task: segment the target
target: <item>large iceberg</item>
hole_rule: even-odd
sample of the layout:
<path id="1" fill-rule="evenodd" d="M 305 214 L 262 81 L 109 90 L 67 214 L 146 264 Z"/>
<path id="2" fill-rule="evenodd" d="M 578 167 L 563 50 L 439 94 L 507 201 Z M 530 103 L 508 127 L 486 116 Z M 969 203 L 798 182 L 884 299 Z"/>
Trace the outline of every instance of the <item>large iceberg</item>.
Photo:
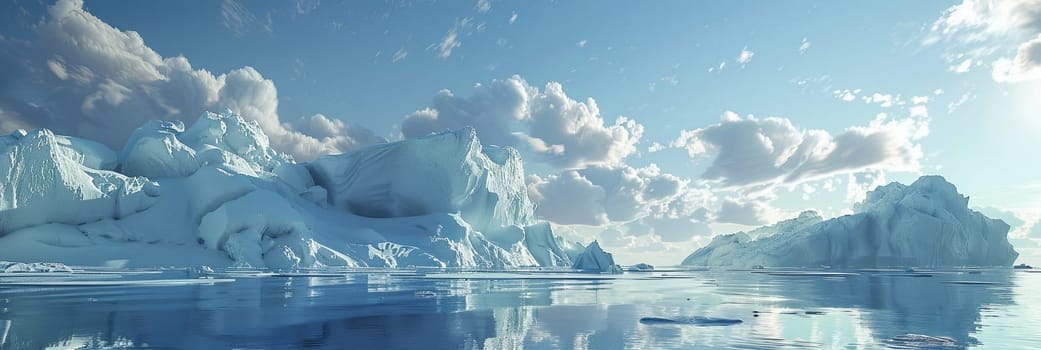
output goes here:
<path id="1" fill-rule="evenodd" d="M 891 183 L 868 192 L 866 199 L 854 206 L 854 214 L 823 221 L 814 213 L 803 213 L 799 217 L 747 233 L 742 232 L 715 237 L 708 245 L 697 250 L 683 261 L 682 265 L 750 267 L 754 266 L 793 267 L 896 267 L 919 266 L 1011 266 L 1018 256 L 1006 237 L 1010 228 L 1004 221 L 989 218 L 968 208 L 968 198 L 958 193 L 954 185 L 939 176 L 923 176 L 910 185 Z"/>
<path id="2" fill-rule="evenodd" d="M 515 149 L 481 145 L 473 128 L 448 131 L 417 139 L 373 146 L 348 154 L 323 157 L 311 163 L 299 164 L 270 147 L 267 137 L 257 124 L 229 111 L 218 114 L 207 112 L 189 127 L 178 121 L 152 121 L 137 129 L 118 153 L 92 141 L 57 135 L 43 129 L 0 137 L 0 248 L 0 256 L 13 261 L 52 261 L 75 265 L 140 266 L 230 265 L 283 269 L 336 266 L 513 268 L 523 266 L 571 267 L 584 247 L 557 237 L 548 223 L 537 221 L 525 186 L 522 160 Z"/>

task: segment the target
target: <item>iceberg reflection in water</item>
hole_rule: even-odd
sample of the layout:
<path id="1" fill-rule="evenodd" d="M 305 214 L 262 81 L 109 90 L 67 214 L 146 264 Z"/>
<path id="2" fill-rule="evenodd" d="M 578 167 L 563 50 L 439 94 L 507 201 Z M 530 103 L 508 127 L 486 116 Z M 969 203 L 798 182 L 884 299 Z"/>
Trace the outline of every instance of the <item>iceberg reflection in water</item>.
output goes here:
<path id="1" fill-rule="evenodd" d="M 209 284 L 159 283 L 156 279 L 185 280 L 185 271 L 43 277 L 0 277 L 0 349 L 157 347 L 164 348 L 413 348 L 436 349 L 480 348 L 593 349 L 640 348 L 759 348 L 928 347 L 961 348 L 982 345 L 994 348 L 1029 348 L 1041 345 L 1041 337 L 1032 327 L 1041 321 L 1041 312 L 1037 312 L 1041 275 L 997 269 L 979 272 L 935 271 L 926 279 L 868 271 L 836 276 L 787 274 L 779 276 L 745 271 L 684 271 L 598 275 L 532 272 L 511 274 L 396 270 L 278 274 L 241 271 L 214 274 L 212 278 L 235 280 Z M 734 320 L 722 327 L 702 327 L 681 322 L 644 322 L 640 319 L 696 320 L 705 318 Z M 143 283 L 91 284 L 83 281 L 147 280 Z M 966 284 L 962 281 L 989 282 Z"/>

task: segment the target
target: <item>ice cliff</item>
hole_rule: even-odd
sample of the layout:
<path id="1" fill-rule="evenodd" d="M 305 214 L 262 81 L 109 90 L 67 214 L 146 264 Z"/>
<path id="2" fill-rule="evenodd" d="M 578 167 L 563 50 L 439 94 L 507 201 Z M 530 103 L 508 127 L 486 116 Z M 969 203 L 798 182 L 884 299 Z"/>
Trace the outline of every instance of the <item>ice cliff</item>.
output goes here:
<path id="1" fill-rule="evenodd" d="M 854 214 L 823 221 L 814 213 L 803 213 L 799 217 L 749 232 L 717 236 L 706 246 L 699 249 L 685 259 L 682 265 L 751 267 L 757 265 L 777 267 L 817 267 L 821 266 L 844 267 L 923 266 L 1011 266 L 1018 256 L 1007 238 L 1009 226 L 1001 220 L 989 218 L 978 212 L 968 209 L 968 198 L 958 193 L 954 185 L 939 176 L 923 176 L 910 185 L 891 183 L 868 192 L 865 200 L 854 205 Z"/>
<path id="2" fill-rule="evenodd" d="M 481 145 L 473 129 L 448 131 L 422 138 L 373 146 L 348 154 L 323 157 L 309 164 L 300 164 L 272 149 L 258 125 L 226 110 L 222 114 L 206 113 L 189 127 L 178 121 L 152 121 L 137 129 L 118 153 L 90 140 L 55 135 L 48 130 L 20 131 L 0 138 L 0 233 L 0 257 L 14 261 L 52 261 L 75 265 L 143 266 L 234 265 L 262 268 L 298 268 L 328 266 L 415 266 L 505 268 L 524 266 L 571 267 L 581 248 L 554 235 L 549 224 L 537 221 L 525 186 L 522 160 L 514 149 Z"/>

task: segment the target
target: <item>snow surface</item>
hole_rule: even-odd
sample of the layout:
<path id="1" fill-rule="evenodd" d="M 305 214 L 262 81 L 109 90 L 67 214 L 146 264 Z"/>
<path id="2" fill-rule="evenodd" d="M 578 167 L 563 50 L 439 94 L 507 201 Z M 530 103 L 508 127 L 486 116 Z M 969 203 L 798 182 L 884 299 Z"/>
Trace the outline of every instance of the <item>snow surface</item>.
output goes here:
<path id="1" fill-rule="evenodd" d="M 968 208 L 968 198 L 958 193 L 956 187 L 939 176 L 923 176 L 910 185 L 891 183 L 868 192 L 866 199 L 853 207 L 857 213 L 823 221 L 816 214 L 803 213 L 797 218 L 753 231 L 764 235 L 757 238 L 743 232 L 715 237 L 710 243 L 687 257 L 682 264 L 696 266 L 727 266 L 750 267 L 758 265 L 773 267 L 821 267 L 942 266 L 1011 266 L 1019 255 L 1007 240 L 1009 225 L 998 219 L 992 219 Z"/>
<path id="2" fill-rule="evenodd" d="M 348 154 L 323 157 L 310 164 L 300 164 L 271 148 L 268 139 L 257 124 L 227 110 L 221 114 L 205 113 L 187 129 L 180 121 L 150 121 L 136 130 L 119 154 L 96 142 L 57 135 L 45 129 L 0 136 L 0 177 L 0 256 L 13 261 L 51 261 L 83 266 L 135 267 L 203 265 L 287 269 L 333 266 L 514 268 L 530 266 L 571 267 L 585 247 L 556 236 L 548 223 L 536 220 L 533 204 L 528 198 L 521 158 L 512 148 L 481 145 L 473 128 L 449 131 L 411 140 L 373 146 Z"/>

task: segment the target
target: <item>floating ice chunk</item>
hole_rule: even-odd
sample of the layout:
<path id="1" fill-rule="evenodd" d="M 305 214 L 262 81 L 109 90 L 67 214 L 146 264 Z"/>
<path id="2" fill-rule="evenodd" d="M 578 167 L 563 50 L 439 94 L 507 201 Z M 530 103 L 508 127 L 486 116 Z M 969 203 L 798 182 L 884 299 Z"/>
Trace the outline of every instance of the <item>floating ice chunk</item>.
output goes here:
<path id="1" fill-rule="evenodd" d="M 728 326 L 743 323 L 743 321 L 739 319 L 734 319 L 718 318 L 698 316 L 694 316 L 692 317 L 662 318 L 660 317 L 645 317 L 640 319 L 640 323 L 652 325 L 664 324 L 681 325 L 714 326 Z"/>
<path id="2" fill-rule="evenodd" d="M 634 272 L 641 272 L 652 271 L 654 270 L 654 266 L 644 263 L 638 263 L 638 264 L 630 266 L 627 271 Z"/>
<path id="3" fill-rule="evenodd" d="M 963 348 L 953 339 L 948 337 L 938 336 L 933 336 L 907 333 L 909 334 L 898 335 L 884 341 L 888 345 L 892 347 L 907 348 L 927 348 L 931 349 L 954 348 Z"/>
<path id="4" fill-rule="evenodd" d="M 170 279 L 148 280 L 31 280 L 7 282 L 0 282 L 0 286 L 28 286 L 41 287 L 45 286 L 50 287 L 92 287 L 115 286 L 161 286 L 204 285 L 222 283 L 234 282 L 234 279 L 224 279 L 200 278 L 198 279 Z"/>
<path id="5" fill-rule="evenodd" d="M 44 273 L 59 272 L 70 273 L 74 271 L 64 264 L 58 263 L 38 262 L 28 263 L 0 261 L 0 272 L 7 273 L 35 273 L 46 272 Z"/>

